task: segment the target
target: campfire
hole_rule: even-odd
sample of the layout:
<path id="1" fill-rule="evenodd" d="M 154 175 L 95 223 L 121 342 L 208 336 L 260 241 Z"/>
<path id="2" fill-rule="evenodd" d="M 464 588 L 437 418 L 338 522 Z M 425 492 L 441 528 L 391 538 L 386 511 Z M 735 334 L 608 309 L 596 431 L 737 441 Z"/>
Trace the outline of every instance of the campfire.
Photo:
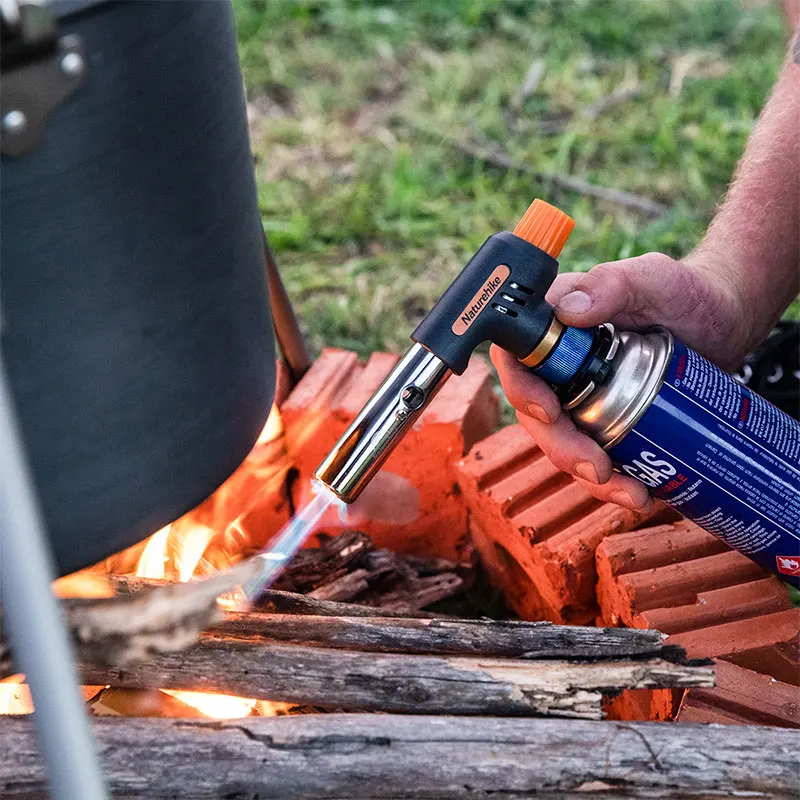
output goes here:
<path id="1" fill-rule="evenodd" d="M 60 598 L 110 597 L 116 593 L 111 577 L 132 577 L 181 582 L 208 577 L 257 552 L 274 531 L 245 531 L 240 517 L 262 498 L 275 496 L 286 483 L 289 467 L 280 412 L 275 404 L 253 449 L 239 469 L 201 505 L 140 543 L 92 567 L 57 581 L 54 590 Z M 149 716 L 156 713 L 172 716 L 186 716 L 193 709 L 211 718 L 238 718 L 253 714 L 268 715 L 284 712 L 284 704 L 211 693 L 166 690 L 134 692 L 109 692 L 109 686 L 85 686 L 84 694 L 93 713 Z M 23 675 L 14 675 L 0 682 L 0 714 L 30 714 L 34 709 Z M 180 702 L 169 703 L 170 697 Z"/>
<path id="2" fill-rule="evenodd" d="M 217 574 L 260 551 L 278 531 L 259 512 L 261 503 L 269 507 L 276 499 L 290 496 L 293 476 L 280 409 L 275 404 L 252 451 L 237 471 L 202 504 L 144 541 L 92 567 L 58 580 L 53 588 L 60 598 L 96 598 L 113 596 L 121 586 L 200 580 Z M 408 556 L 403 559 L 386 550 L 376 551 L 366 534 L 342 534 L 320 547 L 301 552 L 277 585 L 322 600 L 367 602 L 398 613 L 412 612 L 465 589 L 473 574 L 472 567 L 441 559 Z M 198 715 L 220 719 L 287 714 L 295 707 L 291 704 L 210 692 L 165 689 L 133 690 L 104 685 L 82 687 L 91 714 L 100 715 L 184 717 Z M 23 675 L 17 674 L 0 681 L 0 714 L 29 714 L 35 710 Z M 300 448 L 314 437 L 325 418 L 321 412 L 293 433 Z"/>
<path id="3" fill-rule="evenodd" d="M 600 560 L 629 552 L 628 539 L 652 521 L 588 500 L 567 478 L 556 475 L 513 425 L 493 433 L 499 417 L 487 366 L 477 359 L 460 381 L 448 384 L 401 448 L 387 463 L 377 514 L 347 521 L 332 512 L 254 607 L 241 612 L 219 603 L 302 503 L 315 465 L 394 362 L 384 354 L 362 364 L 351 354 L 327 350 L 291 394 L 282 390 L 257 443 L 241 467 L 203 504 L 134 547 L 56 583 L 75 642 L 85 697 L 111 786 L 123 796 L 265 796 L 279 774 L 284 796 L 353 796 L 352 785 L 385 797 L 377 777 L 395 764 L 398 792 L 412 795 L 422 781 L 437 796 L 461 796 L 463 785 L 495 790 L 550 785 L 566 791 L 604 791 L 624 780 L 634 795 L 671 782 L 683 796 L 705 796 L 710 787 L 702 773 L 685 769 L 697 753 L 735 752 L 738 766 L 714 775 L 715 786 L 744 791 L 756 786 L 782 790 L 793 778 L 788 767 L 763 758 L 763 748 L 742 728 L 691 736 L 674 726 L 607 721 L 600 729 L 586 727 L 629 696 L 663 697 L 665 707 L 688 690 L 695 706 L 716 702 L 710 662 L 688 662 L 684 651 L 647 626 L 592 628 L 595 547 Z M 22 675 L 14 675 L 0 648 L 0 740 L 32 754 L 23 767 L 31 785 L 41 785 L 43 775 L 24 716 L 33 710 Z M 488 572 L 508 604 L 503 619 L 490 620 L 469 605 Z M 706 553 L 693 531 L 679 530 L 674 552 Z M 14 756 L 0 770 L 0 787 L 23 786 Z M 553 569 L 558 552 L 576 553 L 583 572 Z M 778 756 L 788 745 L 783 731 L 764 729 Z M 443 762 L 459 774 L 458 791 L 444 782 Z M 773 710 L 770 723 L 787 724 L 780 713 Z M 528 751 L 537 741 L 545 748 L 534 758 Z M 315 770 L 307 769 L 309 747 L 314 753 Z M 601 571 L 600 587 L 616 579 Z M 514 763 L 514 769 L 497 772 L 496 764 Z M 584 625 L 559 626 L 571 616 Z M 746 672 L 731 664 L 724 675 Z M 166 745 L 154 753 L 153 738 Z M 780 609 L 779 598 L 764 610 Z M 769 690 L 784 692 L 779 680 Z"/>

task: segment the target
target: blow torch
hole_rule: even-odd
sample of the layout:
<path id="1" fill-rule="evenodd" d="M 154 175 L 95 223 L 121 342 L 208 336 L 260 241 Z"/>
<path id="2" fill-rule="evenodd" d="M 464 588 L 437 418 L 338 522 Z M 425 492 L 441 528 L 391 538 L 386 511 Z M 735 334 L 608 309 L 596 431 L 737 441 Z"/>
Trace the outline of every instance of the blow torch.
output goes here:
<path id="1" fill-rule="evenodd" d="M 617 331 L 610 324 L 582 330 L 561 324 L 544 296 L 558 273 L 557 258 L 574 226 L 572 218 L 537 198 L 511 234 L 505 230 L 489 237 L 410 337 L 414 343 L 316 470 L 315 478 L 347 504 L 358 497 L 451 374 L 462 375 L 476 346 L 488 340 L 508 351 L 551 386 L 576 424 L 608 451 L 615 468 L 644 483 L 654 495 L 746 555 L 797 586 L 800 575 L 800 424 L 659 328 L 642 333 Z"/>

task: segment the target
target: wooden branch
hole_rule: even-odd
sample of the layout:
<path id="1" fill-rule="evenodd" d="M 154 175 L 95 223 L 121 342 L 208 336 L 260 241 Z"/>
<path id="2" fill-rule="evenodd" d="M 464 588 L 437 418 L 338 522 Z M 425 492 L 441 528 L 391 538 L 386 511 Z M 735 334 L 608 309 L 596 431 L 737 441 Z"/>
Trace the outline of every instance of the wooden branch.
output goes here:
<path id="1" fill-rule="evenodd" d="M 431 137 L 439 139 L 463 154 L 503 169 L 516 171 L 530 175 L 537 180 L 555 185 L 582 195 L 591 197 L 653 217 L 661 216 L 667 210 L 665 206 L 649 198 L 610 188 L 597 185 L 575 176 L 556 173 L 546 173 L 535 169 L 522 160 L 514 158 L 495 142 L 488 142 L 482 145 L 456 138 L 402 116 L 399 120 L 409 127 Z"/>
<path id="2" fill-rule="evenodd" d="M 628 688 L 703 687 L 713 686 L 713 668 L 676 664 L 659 659 L 644 661 L 600 661 L 592 663 L 385 654 L 274 644 L 253 639 L 208 635 L 182 653 L 168 653 L 119 669 L 92 663 L 80 663 L 84 683 L 125 688 L 160 688 L 206 691 L 339 709 L 423 713 L 572 716 L 590 719 L 600 718 L 602 695 Z"/>
<path id="3" fill-rule="evenodd" d="M 348 600 L 365 591 L 370 587 L 367 579 L 371 574 L 365 569 L 356 569 L 328 582 L 309 592 L 308 596 L 317 600 L 339 602 Z"/>
<path id="4" fill-rule="evenodd" d="M 441 618 L 443 615 L 420 611 L 404 613 L 359 604 L 317 600 L 301 594 L 271 589 L 263 592 L 259 597 L 256 610 L 271 614 L 309 615 L 316 616 L 431 618 Z M 129 576 L 112 576 L 111 581 L 117 591 L 124 594 L 137 592 L 158 585 L 163 585 L 165 581 Z"/>
<path id="5" fill-rule="evenodd" d="M 223 615 L 217 603 L 217 598 L 256 577 L 262 567 L 255 558 L 236 566 L 227 572 L 206 580 L 188 583 L 164 583 L 148 591 L 100 599 L 72 600 L 62 601 L 68 616 L 67 623 L 75 646 L 81 658 L 100 664 L 121 665 L 148 658 L 151 654 L 183 650 L 198 639 L 199 633 Z M 10 648 L 0 640 L 0 679 L 14 673 Z"/>
<path id="6" fill-rule="evenodd" d="M 796 797 L 800 734 L 796 731 L 766 727 L 480 718 L 462 719 L 409 716 L 326 714 L 232 720 L 95 719 L 93 725 L 105 776 L 113 796 L 151 800 L 180 797 L 207 800 L 223 797 L 280 798 L 410 798 L 555 797 L 584 798 L 588 796 L 649 798 Z M 0 725 L 0 796 L 11 800 L 47 796 L 46 777 L 38 753 L 30 718 L 5 718 Z"/>
<path id="7" fill-rule="evenodd" d="M 679 648 L 663 645 L 663 636 L 657 630 L 558 626 L 548 622 L 421 619 L 398 619 L 354 617 L 292 616 L 251 612 L 245 613 L 229 612 L 211 629 L 214 633 L 239 637 L 258 637 L 288 644 L 317 646 L 381 652 L 428 654 L 466 654 L 484 656 L 572 659 L 625 658 L 636 656 L 658 657 L 667 660 L 678 660 L 685 655 Z"/>
<path id="8" fill-rule="evenodd" d="M 258 609 L 268 614 L 297 615 L 305 615 L 329 617 L 366 617 L 426 619 L 442 617 L 425 611 L 401 612 L 394 609 L 386 609 L 355 604 L 316 600 L 305 595 L 272 590 L 263 593 L 259 598 Z"/>
<path id="9" fill-rule="evenodd" d="M 175 584 L 158 584 L 158 589 L 170 592 L 155 595 L 152 590 L 120 600 L 69 600 L 64 602 L 78 655 L 86 663 L 119 667 L 161 652 L 174 652 L 193 644 L 203 626 L 218 634 L 239 637 L 259 637 L 277 642 L 370 651 L 429 654 L 462 654 L 540 658 L 621 658 L 647 656 L 680 661 L 685 654 L 678 648 L 662 646 L 662 635 L 656 631 L 633 629 L 604 629 L 512 621 L 463 620 L 405 616 L 381 609 L 314 600 L 302 595 L 279 592 L 267 592 L 267 608 L 275 613 L 249 612 L 221 612 L 210 603 L 201 614 L 186 618 L 178 607 L 160 619 L 151 610 L 137 615 L 148 624 L 136 630 L 119 625 L 119 608 L 128 613 L 159 598 L 159 603 L 170 601 Z M 6 677 L 15 671 L 9 657 L 0 661 L 0 677 Z M 110 618 L 103 615 L 103 609 L 110 609 Z"/>

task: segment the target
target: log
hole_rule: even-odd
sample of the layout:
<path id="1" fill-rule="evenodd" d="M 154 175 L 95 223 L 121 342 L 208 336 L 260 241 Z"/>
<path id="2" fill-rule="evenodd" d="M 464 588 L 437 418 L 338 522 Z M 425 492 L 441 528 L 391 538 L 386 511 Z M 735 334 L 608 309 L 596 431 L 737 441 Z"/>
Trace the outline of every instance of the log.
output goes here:
<path id="1" fill-rule="evenodd" d="M 92 722 L 109 788 L 115 798 L 158 800 L 181 797 L 203 800 L 222 798 L 408 798 L 555 797 L 585 800 L 586 796 L 668 798 L 759 797 L 796 798 L 800 732 L 768 727 L 527 719 L 407 717 L 333 714 L 221 720 L 97 719 Z M 30 718 L 8 717 L 0 723 L 0 796 L 9 800 L 24 800 L 46 796 L 47 788 Z"/>
<path id="2" fill-rule="evenodd" d="M 403 612 L 358 604 L 318 600 L 299 593 L 270 589 L 261 594 L 256 605 L 257 610 L 272 614 L 309 615 L 318 616 L 416 618 L 441 618 L 443 615 L 423 611 Z M 135 576 L 111 576 L 110 580 L 116 591 L 122 594 L 130 594 L 167 584 L 164 580 L 143 578 Z"/>
<path id="3" fill-rule="evenodd" d="M 331 617 L 372 617 L 424 619 L 438 618 L 442 616 L 423 611 L 403 612 L 393 609 L 389 610 L 378 607 L 364 606 L 356 604 L 316 600 L 305 595 L 274 590 L 268 590 L 261 595 L 258 602 L 258 607 L 261 611 L 272 614 L 293 615 L 305 615 Z"/>
<path id="4" fill-rule="evenodd" d="M 212 632 L 240 637 L 256 636 L 288 644 L 307 645 L 384 652 L 428 654 L 463 654 L 510 657 L 572 659 L 624 658 L 635 656 L 659 657 L 668 660 L 681 660 L 685 655 L 682 649 L 663 645 L 663 635 L 654 630 L 571 626 L 558 626 L 548 622 L 347 617 L 299 616 L 250 612 L 228 612 L 222 621 L 211 627 Z"/>
<path id="5" fill-rule="evenodd" d="M 184 652 L 160 654 L 145 662 L 117 668 L 82 662 L 83 683 L 128 688 L 154 688 L 196 690 L 345 710 L 363 710 L 408 713 L 439 713 L 463 715 L 540 715 L 600 719 L 602 695 L 635 688 L 713 687 L 712 667 L 670 663 L 664 659 L 579 662 L 383 654 L 277 644 L 251 639 L 206 635 Z"/>

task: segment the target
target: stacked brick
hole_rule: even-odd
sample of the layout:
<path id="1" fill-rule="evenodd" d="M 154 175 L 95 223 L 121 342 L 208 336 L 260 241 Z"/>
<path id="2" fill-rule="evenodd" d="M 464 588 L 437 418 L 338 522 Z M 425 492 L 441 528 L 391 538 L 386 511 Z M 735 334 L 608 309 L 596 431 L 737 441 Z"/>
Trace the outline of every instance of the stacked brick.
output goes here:
<path id="1" fill-rule="evenodd" d="M 325 530 L 333 532 L 348 525 L 364 530 L 379 547 L 389 547 L 398 551 L 460 560 L 470 555 L 466 508 L 456 481 L 454 465 L 474 443 L 489 435 L 496 426 L 500 415 L 487 362 L 475 356 L 465 374 L 447 382 L 409 434 L 403 440 L 343 522 L 333 510 L 323 522 Z M 325 350 L 281 407 L 289 454 L 300 478 L 294 482 L 296 508 L 309 498 L 312 473 L 394 366 L 398 358 L 378 352 L 362 364 L 354 353 L 333 349 Z"/>
<path id="2" fill-rule="evenodd" d="M 684 647 L 691 658 L 718 658 L 740 669 L 724 666 L 719 688 L 698 694 L 691 691 L 683 702 L 690 718 L 710 717 L 717 702 L 720 718 L 733 715 L 739 720 L 758 721 L 774 713 L 758 705 L 764 693 L 760 688 L 768 683 L 777 702 L 790 685 L 796 694 L 800 678 L 798 643 L 800 635 L 800 609 L 792 608 L 786 587 L 750 561 L 692 523 L 684 521 L 610 536 L 596 549 L 597 595 L 601 611 L 598 624 L 653 628 L 669 634 L 668 642 Z M 680 690 L 626 692 L 609 706 L 610 716 L 628 719 L 673 719 L 683 697 Z M 750 687 L 747 702 L 736 706 L 729 699 L 738 682 Z"/>
<path id="3" fill-rule="evenodd" d="M 692 689 L 684 696 L 677 719 L 682 722 L 734 724 L 761 724 L 795 728 L 800 727 L 800 694 L 796 685 L 780 681 L 769 675 L 746 669 L 724 661 L 718 661 L 716 667 L 716 686 L 712 689 Z"/>
<path id="4" fill-rule="evenodd" d="M 592 621 L 598 612 L 595 596 L 595 549 L 607 535 L 632 529 L 646 520 L 644 515 L 595 500 L 574 480 L 554 467 L 519 425 L 504 428 L 476 445 L 457 467 L 458 482 L 469 510 L 471 535 L 494 584 L 503 590 L 507 604 L 523 619 L 545 619 L 560 623 L 584 624 Z"/>
<path id="5" fill-rule="evenodd" d="M 503 590 L 508 605 L 523 619 L 545 619 L 560 623 L 645 627 L 661 630 L 693 657 L 719 659 L 718 687 L 708 690 L 627 692 L 609 704 L 610 715 L 625 719 L 678 719 L 697 722 L 758 723 L 798 726 L 798 638 L 800 609 L 792 609 L 785 585 L 702 530 L 662 509 L 647 516 L 594 500 L 576 482 L 553 467 L 520 426 L 510 426 L 493 433 L 499 414 L 487 363 L 475 357 L 465 375 L 448 382 L 344 521 L 334 513 L 322 522 L 327 530 L 356 526 L 366 531 L 379 546 L 459 560 L 469 556 L 473 543 L 496 586 Z M 288 478 L 280 487 L 263 487 L 262 495 L 240 519 L 243 535 L 251 537 L 250 528 L 274 532 L 310 496 L 311 474 L 396 363 L 394 355 L 374 354 L 363 364 L 353 352 L 327 349 L 291 393 L 279 392 Z M 252 456 L 273 461 L 265 441 Z"/>

